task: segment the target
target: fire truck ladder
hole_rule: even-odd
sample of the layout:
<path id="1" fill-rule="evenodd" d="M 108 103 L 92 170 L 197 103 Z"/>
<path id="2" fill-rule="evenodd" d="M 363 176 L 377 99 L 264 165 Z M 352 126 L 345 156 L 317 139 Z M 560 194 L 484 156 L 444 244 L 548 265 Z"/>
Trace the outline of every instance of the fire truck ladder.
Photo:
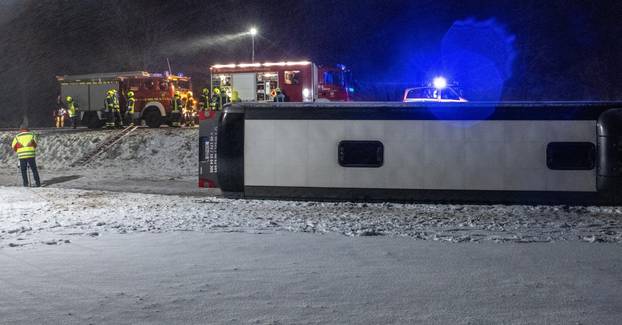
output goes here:
<path id="1" fill-rule="evenodd" d="M 84 165 L 88 163 L 94 159 L 101 154 L 105 152 L 111 148 L 121 140 L 129 135 L 139 127 L 137 126 L 129 126 L 118 132 L 112 134 L 106 138 L 101 142 L 92 150 L 83 156 L 79 159 L 73 162 L 70 166 L 73 167 Z"/>

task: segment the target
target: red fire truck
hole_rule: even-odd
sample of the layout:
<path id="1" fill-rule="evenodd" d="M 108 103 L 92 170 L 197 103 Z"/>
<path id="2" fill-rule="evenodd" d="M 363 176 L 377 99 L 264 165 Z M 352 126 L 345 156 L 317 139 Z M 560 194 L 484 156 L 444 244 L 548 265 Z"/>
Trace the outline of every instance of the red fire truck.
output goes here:
<path id="1" fill-rule="evenodd" d="M 344 65 L 324 66 L 308 61 L 284 61 L 280 62 L 250 63 L 215 65 L 210 68 L 212 90 L 216 87 L 226 92 L 231 99 L 235 92 L 240 101 L 250 101 L 254 102 L 273 101 L 276 95 L 276 88 L 280 89 L 286 97 L 286 101 L 297 102 L 330 101 L 349 101 L 349 72 Z"/>
<path id="2" fill-rule="evenodd" d="M 191 89 L 191 79 L 187 77 L 139 71 L 129 72 L 101 73 L 93 74 L 56 76 L 60 86 L 61 99 L 65 100 L 66 96 L 71 96 L 79 108 L 81 124 L 93 128 L 101 128 L 105 123 L 105 116 L 104 112 L 106 92 L 110 89 L 116 89 L 119 94 L 119 100 L 122 113 L 124 113 L 126 105 L 126 95 L 129 90 L 134 92 L 136 101 L 135 106 L 136 118 L 144 120 L 147 126 L 157 128 L 163 123 L 169 123 L 172 109 L 172 101 L 175 91 L 180 91 L 184 98 Z"/>

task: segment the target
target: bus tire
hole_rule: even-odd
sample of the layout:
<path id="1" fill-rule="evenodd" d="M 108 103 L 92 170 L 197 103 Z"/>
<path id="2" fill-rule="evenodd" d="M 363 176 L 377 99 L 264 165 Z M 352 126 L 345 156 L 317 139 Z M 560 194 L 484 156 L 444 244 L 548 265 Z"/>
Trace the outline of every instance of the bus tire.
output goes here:
<path id="1" fill-rule="evenodd" d="M 151 128 L 159 128 L 162 122 L 162 119 L 159 110 L 152 108 L 147 108 L 147 109 L 143 114 L 143 118 L 145 122 L 146 125 Z"/>

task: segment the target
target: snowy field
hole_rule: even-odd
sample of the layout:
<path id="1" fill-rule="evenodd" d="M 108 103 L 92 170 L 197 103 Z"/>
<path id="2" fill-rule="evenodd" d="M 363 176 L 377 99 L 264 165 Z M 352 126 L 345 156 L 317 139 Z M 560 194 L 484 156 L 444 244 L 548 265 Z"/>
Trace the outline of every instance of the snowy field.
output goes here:
<path id="1" fill-rule="evenodd" d="M 381 203 L 376 204 L 235 200 L 212 197 L 182 196 L 52 188 L 26 189 L 18 187 L 0 187 L 0 195 L 3 199 L 0 205 L 0 247 L 13 247 L 37 244 L 61 244 L 72 241 L 75 236 L 105 236 L 110 233 L 163 232 L 183 231 L 271 233 L 281 231 L 342 234 L 348 236 L 386 236 L 459 242 L 546 242 L 557 241 L 622 242 L 622 209 L 609 207 L 509 206 L 428 205 Z"/>
<path id="2" fill-rule="evenodd" d="M 68 166 L 110 134 L 106 131 L 42 135 L 38 160 L 44 188 L 22 188 L 16 173 L 16 160 L 10 149 L 10 133 L 0 135 L 0 324 L 397 324 L 420 323 L 464 324 L 531 323 L 570 324 L 619 324 L 622 314 L 622 207 L 430 205 L 426 204 L 300 202 L 223 199 L 217 191 L 196 188 L 197 130 L 139 130 L 95 162 L 75 169 Z"/>
<path id="3" fill-rule="evenodd" d="M 321 235 L 284 232 L 265 234 L 176 232 L 163 234 L 106 235 L 99 238 L 79 237 L 69 245 L 0 249 L 0 312 L 2 324 L 384 324 L 619 324 L 622 317 L 621 273 L 622 269 L 622 245 L 571 242 L 539 244 L 450 243 L 381 237 L 347 237 L 333 234 Z"/>

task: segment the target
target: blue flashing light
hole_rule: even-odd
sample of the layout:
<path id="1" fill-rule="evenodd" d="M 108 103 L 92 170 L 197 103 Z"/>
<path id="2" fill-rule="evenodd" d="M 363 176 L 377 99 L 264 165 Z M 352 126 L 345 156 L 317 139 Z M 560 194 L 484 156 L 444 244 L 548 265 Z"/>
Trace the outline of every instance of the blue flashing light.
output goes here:
<path id="1" fill-rule="evenodd" d="M 179 78 L 180 77 L 184 77 L 184 74 L 180 72 L 180 73 L 177 74 Z"/>
<path id="2" fill-rule="evenodd" d="M 445 89 L 447 86 L 447 80 L 443 77 L 437 77 L 433 79 L 433 87 L 439 90 Z"/>

